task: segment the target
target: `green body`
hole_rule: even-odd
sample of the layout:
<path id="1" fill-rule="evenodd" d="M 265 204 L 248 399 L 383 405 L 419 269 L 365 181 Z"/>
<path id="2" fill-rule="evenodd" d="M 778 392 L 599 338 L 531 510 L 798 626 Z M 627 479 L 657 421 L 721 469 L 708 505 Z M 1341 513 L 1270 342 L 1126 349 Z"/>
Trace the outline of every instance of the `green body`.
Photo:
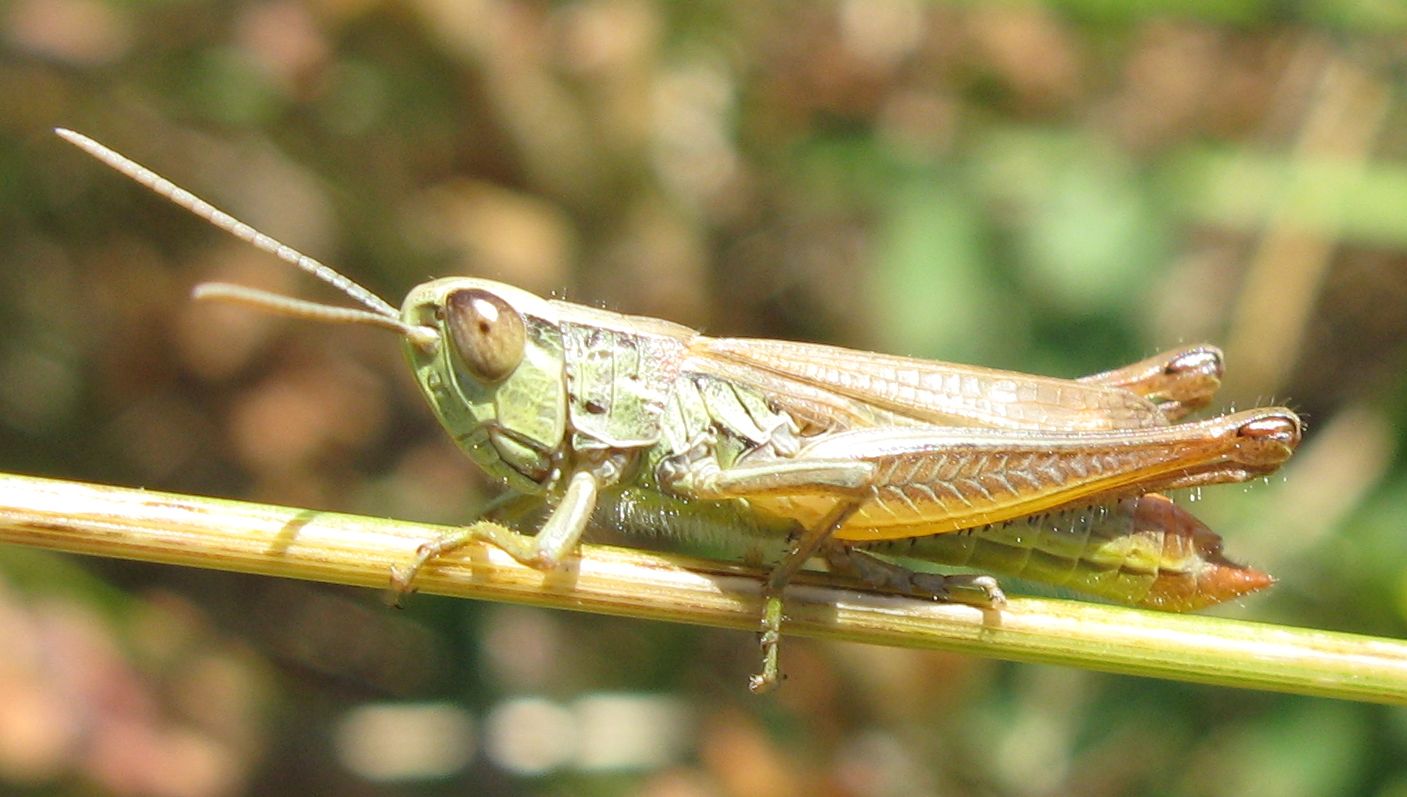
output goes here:
<path id="1" fill-rule="evenodd" d="M 444 344 L 429 351 L 408 341 L 407 352 L 418 381 L 447 432 L 485 471 L 518 492 L 542 497 L 549 507 L 562 496 L 567 475 L 584 468 L 596 471 L 601 488 L 591 516 L 594 527 L 692 544 L 712 554 L 736 557 L 759 564 L 777 561 L 800 528 L 796 520 L 757 510 L 745 499 L 711 500 L 687 497 L 672 491 L 663 475 L 672 466 L 705 464 L 725 470 L 743 462 L 786 460 L 812 435 L 824 435 L 871 423 L 918 427 L 914 418 L 878 407 L 826 416 L 820 430 L 816 413 L 797 418 L 786 408 L 807 406 L 733 378 L 716 360 L 694 350 L 695 330 L 650 318 L 626 316 L 542 298 L 502 284 L 470 279 L 445 279 L 419 286 L 405 301 L 401 316 L 407 324 L 439 327 Z M 929 534 L 851 546 L 887 557 L 964 566 L 1064 587 L 1126 603 L 1186 609 L 1197 602 L 1178 595 L 1228 568 L 1255 574 L 1219 558 L 1219 539 L 1184 512 L 1169 519 L 1139 519 L 1134 498 L 975 526 L 959 533 Z M 489 290 L 523 318 L 524 343 L 521 361 L 502 379 L 488 384 L 467 370 L 443 318 L 449 292 Z M 955 412 L 955 425 L 969 419 Z"/>
<path id="2" fill-rule="evenodd" d="M 432 325 L 447 292 L 485 285 L 510 302 L 524 320 L 528 340 L 521 363 L 503 381 L 487 385 L 464 369 L 451 344 L 429 353 L 407 342 L 407 353 L 420 386 L 447 432 L 485 471 L 519 492 L 551 496 L 563 487 L 563 475 L 582 465 L 601 469 L 604 487 L 659 487 L 656 475 L 664 462 L 692 456 L 708 457 L 726 469 L 747 454 L 795 450 L 797 426 L 786 414 L 771 409 L 763 395 L 690 368 L 689 343 L 698 334 L 689 328 L 651 318 L 632 317 L 541 298 L 501 284 L 469 279 L 446 279 L 420 286 L 408 298 L 402 314 L 408 324 Z"/>
<path id="3" fill-rule="evenodd" d="M 233 285 L 202 284 L 195 295 L 319 321 L 373 325 L 402 335 L 416 379 L 447 432 L 485 471 L 521 494 L 541 497 L 552 510 L 534 537 L 491 524 L 422 545 L 409 567 L 392 569 L 392 585 L 409 592 L 417 572 L 437 556 L 473 539 L 487 541 L 534 568 L 554 569 L 570 555 L 593 519 L 624 530 L 687 537 L 777 560 L 769 572 L 761 633 L 763 668 L 750 684 L 757 692 L 777 684 L 783 588 L 814 553 L 867 582 L 948 595 L 948 583 L 975 591 L 979 605 L 998 609 L 1005 598 L 990 576 L 933 581 L 884 561 L 884 555 L 962 562 L 1073 586 L 1124 601 L 1182 609 L 1238 595 L 1269 582 L 1219 558 L 1219 539 L 1153 491 L 1251 479 L 1271 473 L 1291 455 L 1303 430 L 1293 411 L 1271 407 L 1188 424 L 1171 423 L 1209 400 L 1221 376 L 1221 355 L 1213 347 L 1191 347 L 1074 381 L 808 344 L 706 337 L 676 324 L 543 299 L 502 283 L 465 278 L 437 280 L 413 289 L 399 311 L 337 272 L 250 227 L 129 159 L 78 133 L 60 129 L 57 134 L 120 172 L 230 233 L 333 285 L 366 309 L 321 305 Z M 1096 522 L 1073 524 L 1049 513 L 1084 503 L 1118 502 Z"/>
<path id="4" fill-rule="evenodd" d="M 689 369 L 688 346 L 697 333 L 683 326 L 646 317 L 632 317 L 549 300 L 498 283 L 448 278 L 420 286 L 407 298 L 402 316 L 409 324 L 444 324 L 436 315 L 447 292 L 485 284 L 514 305 L 526 323 L 527 343 L 522 363 L 503 381 L 487 385 L 465 371 L 449 344 L 429 353 L 407 341 L 406 351 L 417 380 L 447 433 L 486 472 L 522 494 L 541 495 L 550 505 L 565 487 L 563 475 L 584 463 L 593 463 L 606 476 L 594 517 L 596 525 L 737 552 L 749 560 L 763 561 L 779 555 L 795 522 L 749 511 L 745 502 L 690 499 L 663 490 L 657 477 L 662 463 L 693 455 L 708 457 L 726 468 L 748 454 L 776 448 L 795 450 L 796 425 L 785 414 L 771 410 L 762 394 Z"/>

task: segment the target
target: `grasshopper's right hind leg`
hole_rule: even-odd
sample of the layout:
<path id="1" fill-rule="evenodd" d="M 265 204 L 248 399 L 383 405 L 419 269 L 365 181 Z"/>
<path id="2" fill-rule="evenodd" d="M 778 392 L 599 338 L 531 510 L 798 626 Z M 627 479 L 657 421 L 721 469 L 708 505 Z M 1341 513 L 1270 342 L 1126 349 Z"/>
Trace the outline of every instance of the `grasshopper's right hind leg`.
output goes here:
<path id="1" fill-rule="evenodd" d="M 829 546 L 825 552 L 827 563 L 834 572 L 854 578 L 873 588 L 926 596 L 940 601 L 962 603 L 985 609 L 999 609 L 1006 603 L 1005 595 L 994 576 L 983 574 L 946 574 L 919 572 L 843 544 L 836 543 Z"/>
<path id="2" fill-rule="evenodd" d="M 1224 373 L 1224 358 L 1219 348 L 1206 344 L 1197 344 L 1164 352 L 1123 367 L 1083 377 L 1076 381 L 1123 388 L 1153 401 L 1167 420 L 1174 421 L 1209 404 L 1219 387 Z"/>
<path id="3" fill-rule="evenodd" d="M 391 589 L 395 602 L 413 590 L 416 577 L 433 560 L 473 542 L 485 542 L 500 549 L 522 564 L 544 571 L 556 570 L 576 548 L 595 507 L 599 486 L 596 476 L 588 471 L 580 471 L 573 475 L 561 500 L 536 535 L 530 536 L 490 521 L 482 521 L 423 544 L 417 549 L 416 556 L 408 565 L 391 567 Z"/>
<path id="4" fill-rule="evenodd" d="M 756 695 L 773 689 L 780 682 L 779 651 L 783 613 L 782 593 L 790 579 L 803 567 L 808 559 L 829 542 L 833 534 L 859 508 L 856 501 L 841 500 L 822 521 L 796 538 L 781 561 L 770 573 L 764 592 L 764 605 L 759 640 L 762 662 L 760 671 L 749 678 L 749 689 Z"/>
<path id="5" fill-rule="evenodd" d="M 837 459 L 796 461 L 785 460 L 720 469 L 715 462 L 703 461 L 669 468 L 666 480 L 671 489 L 681 494 L 712 500 L 723 500 L 770 493 L 819 492 L 836 498 L 833 507 L 794 539 L 779 564 L 771 571 L 763 594 L 764 604 L 760 635 L 762 667 L 748 682 L 753 693 L 763 693 L 775 687 L 780 679 L 778 652 L 783 618 L 782 594 L 788 582 L 805 564 L 809 558 L 827 545 L 837 529 L 841 528 L 861 506 L 863 493 L 873 474 L 873 465 L 864 462 Z"/>

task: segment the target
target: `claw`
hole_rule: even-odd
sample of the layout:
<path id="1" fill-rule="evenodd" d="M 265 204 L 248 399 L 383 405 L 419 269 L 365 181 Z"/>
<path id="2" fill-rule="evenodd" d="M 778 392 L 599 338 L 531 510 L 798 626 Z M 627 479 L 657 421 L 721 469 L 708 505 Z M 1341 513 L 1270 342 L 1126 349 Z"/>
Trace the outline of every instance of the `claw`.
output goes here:
<path id="1" fill-rule="evenodd" d="M 916 591 L 940 601 L 963 603 L 986 609 L 1000 609 L 1006 605 L 1006 597 L 994 576 L 983 574 L 956 574 L 910 573 L 909 584 L 912 591 Z"/>
<path id="2" fill-rule="evenodd" d="M 781 599 L 779 595 L 768 595 L 765 601 L 759 641 L 762 652 L 762 665 L 759 672 L 749 677 L 749 690 L 754 694 L 762 694 L 775 688 L 782 678 L 779 668 L 778 654 L 783 616 Z"/>

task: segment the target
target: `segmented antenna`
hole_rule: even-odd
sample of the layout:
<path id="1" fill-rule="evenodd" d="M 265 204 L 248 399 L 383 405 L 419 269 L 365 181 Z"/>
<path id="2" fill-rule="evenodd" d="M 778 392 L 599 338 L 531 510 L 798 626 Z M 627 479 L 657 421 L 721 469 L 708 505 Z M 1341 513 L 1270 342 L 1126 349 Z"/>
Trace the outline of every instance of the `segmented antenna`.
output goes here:
<path id="1" fill-rule="evenodd" d="M 242 305 L 273 313 L 319 322 L 370 325 L 401 333 L 419 347 L 427 351 L 432 350 L 439 343 L 439 334 L 431 328 L 409 324 L 394 316 L 387 316 L 354 308 L 346 308 L 305 301 L 239 285 L 214 282 L 197 285 L 192 296 L 198 300 L 213 300 Z"/>
<path id="2" fill-rule="evenodd" d="M 216 227 L 311 274 L 369 308 L 378 316 L 396 320 L 399 326 L 391 327 L 405 332 L 406 325 L 399 323 L 399 313 L 387 302 L 326 265 L 260 232 L 136 162 L 81 134 L 67 129 L 57 128 L 56 134 L 112 168 L 166 199 L 204 219 Z M 243 295 L 244 302 L 277 312 L 276 303 L 253 299 L 251 295 Z M 211 298 L 228 298 L 235 301 L 242 300 L 227 292 L 210 293 Z M 323 314 L 319 318 L 332 321 L 335 316 Z M 341 317 L 336 320 L 350 321 L 350 317 Z"/>

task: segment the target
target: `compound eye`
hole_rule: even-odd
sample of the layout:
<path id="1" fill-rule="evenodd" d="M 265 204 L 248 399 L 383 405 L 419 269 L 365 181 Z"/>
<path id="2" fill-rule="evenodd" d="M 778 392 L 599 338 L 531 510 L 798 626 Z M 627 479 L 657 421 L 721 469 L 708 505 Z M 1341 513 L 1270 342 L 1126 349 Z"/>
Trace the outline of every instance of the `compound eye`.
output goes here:
<path id="1" fill-rule="evenodd" d="M 523 358 L 526 336 L 523 318 L 499 296 L 481 289 L 461 289 L 450 293 L 445 299 L 445 321 L 453 348 L 470 374 L 486 383 L 498 382 L 512 373 Z"/>

